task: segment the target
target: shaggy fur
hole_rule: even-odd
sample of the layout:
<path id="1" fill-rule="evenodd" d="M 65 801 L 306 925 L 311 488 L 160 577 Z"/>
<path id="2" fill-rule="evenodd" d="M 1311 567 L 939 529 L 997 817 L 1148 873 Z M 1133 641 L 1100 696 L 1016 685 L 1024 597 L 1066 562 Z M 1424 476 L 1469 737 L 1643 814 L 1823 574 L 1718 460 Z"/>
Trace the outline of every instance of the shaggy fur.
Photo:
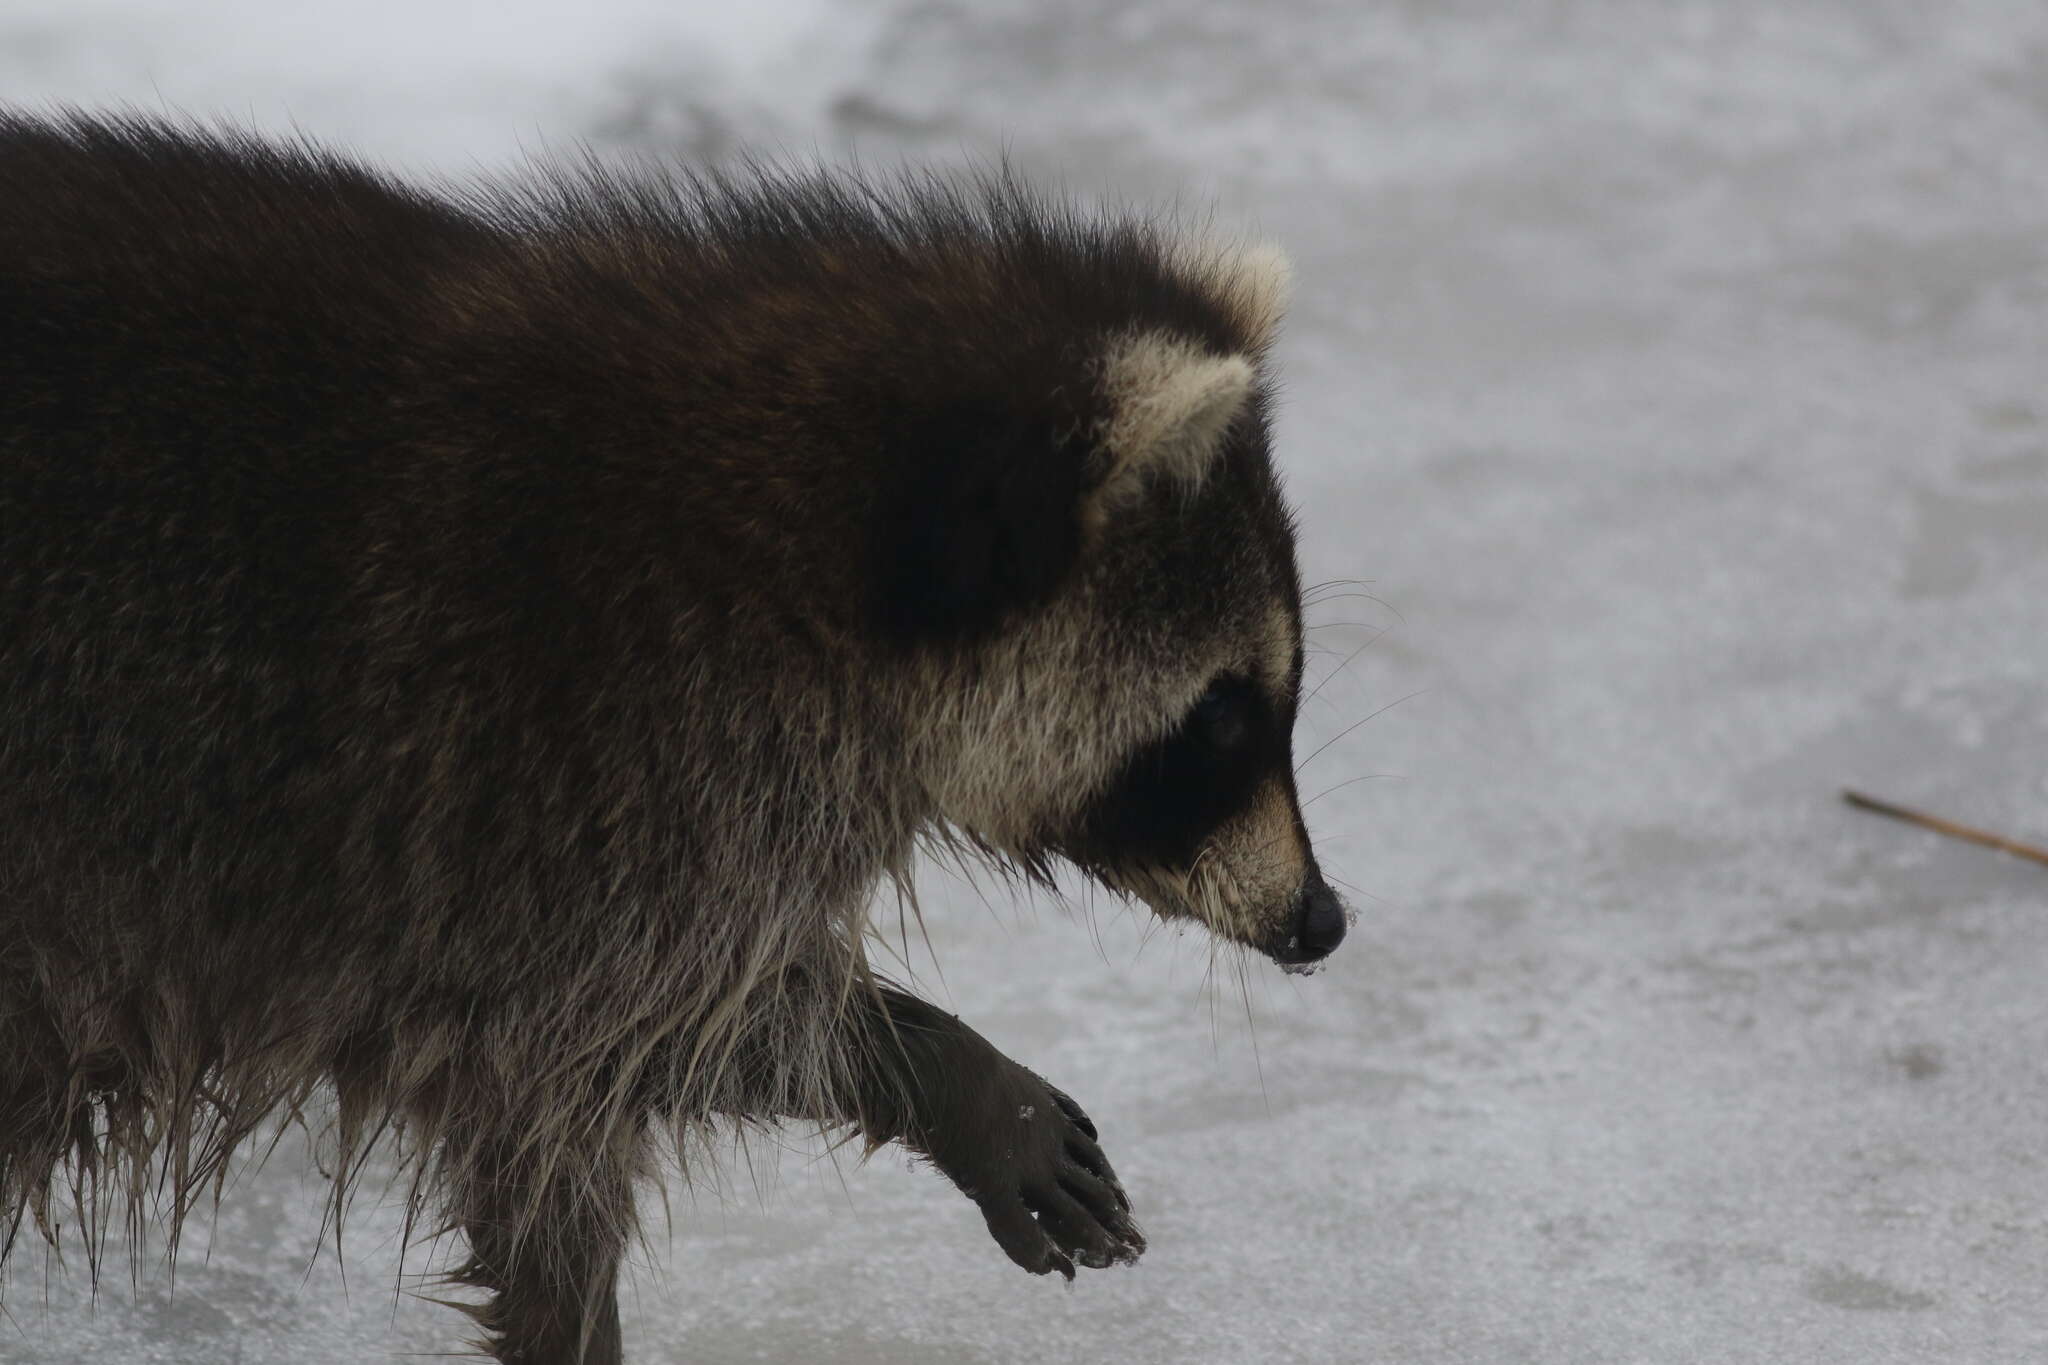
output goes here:
<path id="1" fill-rule="evenodd" d="M 722 1118 L 806 1117 L 919 1150 L 978 1203 L 1003 1250 L 1034 1272 L 1133 1259 L 1144 1243 L 1079 1107 L 950 1017 L 874 979 L 861 952 L 869 899 L 934 838 L 1035 875 L 1063 856 L 1154 905 L 1293 963 L 1330 951 L 1344 926 L 1300 828 L 1288 747 L 1301 664 L 1293 534 L 1266 452 L 1265 354 L 1286 284 L 1277 254 L 1189 242 L 1142 218 L 1087 216 L 996 177 L 962 183 L 551 165 L 498 185 L 427 193 L 320 149 L 131 118 L 0 116 L 0 1238 L 69 1226 L 95 1264 L 115 1221 L 177 1227 L 264 1124 L 334 1090 L 337 1213 L 373 1143 L 394 1137 L 422 1207 L 466 1235 L 486 1348 L 507 1361 L 616 1361 L 614 1282 L 638 1180 L 674 1133 Z"/>

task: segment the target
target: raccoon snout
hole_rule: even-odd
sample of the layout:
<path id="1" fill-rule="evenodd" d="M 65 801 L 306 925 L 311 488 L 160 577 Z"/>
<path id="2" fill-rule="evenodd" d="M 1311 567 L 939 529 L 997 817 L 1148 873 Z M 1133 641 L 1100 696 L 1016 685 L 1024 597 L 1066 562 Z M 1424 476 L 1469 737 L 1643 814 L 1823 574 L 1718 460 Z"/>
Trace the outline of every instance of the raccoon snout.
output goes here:
<path id="1" fill-rule="evenodd" d="M 1343 940 L 1347 927 L 1347 916 L 1342 902 L 1317 873 L 1313 872 L 1297 897 L 1294 912 L 1288 925 L 1276 938 L 1277 942 L 1267 950 L 1276 963 L 1289 967 L 1317 962 L 1330 954 Z"/>

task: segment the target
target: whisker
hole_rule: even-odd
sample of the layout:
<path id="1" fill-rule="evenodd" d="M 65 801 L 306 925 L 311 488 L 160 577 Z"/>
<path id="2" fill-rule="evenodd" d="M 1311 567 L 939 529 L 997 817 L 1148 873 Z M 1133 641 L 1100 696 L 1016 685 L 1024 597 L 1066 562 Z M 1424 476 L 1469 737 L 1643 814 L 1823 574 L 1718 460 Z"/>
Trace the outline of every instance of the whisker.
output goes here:
<path id="1" fill-rule="evenodd" d="M 1344 593 L 1331 595 L 1311 601 L 1305 599 L 1303 604 L 1305 608 L 1318 608 L 1326 604 L 1340 601 L 1353 600 L 1369 601 L 1382 606 L 1386 605 L 1381 599 L 1365 593 Z"/>
<path id="2" fill-rule="evenodd" d="M 1216 1008 L 1217 994 L 1214 985 L 1218 946 L 1215 940 L 1211 939 L 1208 944 L 1208 957 L 1201 980 L 1200 987 L 1209 1017 L 1212 1048 L 1212 1061 L 1220 1059 L 1220 1024 Z"/>
<path id="3" fill-rule="evenodd" d="M 1344 672 L 1356 659 L 1362 653 L 1386 633 L 1390 627 L 1381 627 L 1373 632 L 1370 636 L 1353 650 L 1337 668 L 1320 680 L 1304 701 L 1313 701 L 1330 681 Z"/>
<path id="4" fill-rule="evenodd" d="M 1323 601 L 1336 600 L 1354 597 L 1372 601 L 1387 608 L 1399 619 L 1405 621 L 1398 609 L 1388 602 L 1374 594 L 1363 592 L 1336 594 L 1322 594 L 1322 589 L 1330 587 L 1347 587 L 1362 588 L 1372 586 L 1375 580 L 1332 580 L 1305 590 L 1303 596 L 1304 605 L 1316 605 Z"/>
<path id="5" fill-rule="evenodd" d="M 1329 588 L 1342 587 L 1371 587 L 1374 581 L 1368 580 L 1332 579 L 1309 585 L 1303 589 L 1304 600 L 1311 598 Z"/>
<path id="6" fill-rule="evenodd" d="M 1336 784 L 1301 803 L 1301 807 L 1305 810 L 1316 802 L 1337 791 L 1360 782 L 1382 778 L 1404 779 L 1406 775 L 1395 773 L 1368 773 Z"/>
<path id="7" fill-rule="evenodd" d="M 1334 883 L 1343 888 L 1378 904 L 1388 904 L 1383 898 L 1365 890 L 1352 883 L 1326 871 L 1322 873 L 1326 880 Z"/>
<path id="8" fill-rule="evenodd" d="M 1331 746 L 1377 716 L 1429 690 L 1426 688 L 1417 690 L 1386 704 L 1365 716 L 1320 746 L 1295 768 L 1297 775 L 1317 757 Z"/>
<path id="9" fill-rule="evenodd" d="M 1262 1057 L 1257 1039 L 1255 1018 L 1250 998 L 1249 984 L 1245 968 L 1245 955 L 1239 954 L 1237 958 L 1237 976 L 1247 1024 L 1248 1035 L 1255 1062 L 1255 1072 L 1259 1082 L 1262 1104 L 1270 1118 L 1271 1112 L 1270 1097 L 1264 1080 Z"/>

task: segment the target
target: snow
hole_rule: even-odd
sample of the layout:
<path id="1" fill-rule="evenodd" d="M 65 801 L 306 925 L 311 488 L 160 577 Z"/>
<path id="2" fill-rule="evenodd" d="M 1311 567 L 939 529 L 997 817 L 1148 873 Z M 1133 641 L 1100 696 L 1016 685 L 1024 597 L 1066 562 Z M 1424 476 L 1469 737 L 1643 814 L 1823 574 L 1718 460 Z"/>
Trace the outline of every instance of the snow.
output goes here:
<path id="1" fill-rule="evenodd" d="M 1204 0 L 793 0 L 720 9 L 639 3 L 297 6 L 0 1 L 0 87 L 17 100 L 165 104 L 315 132 L 409 167 L 460 172 L 553 140 L 720 155 L 743 143 L 876 163 L 997 153 L 1086 194 L 1218 203 L 1219 219 L 1285 243 L 1298 267 L 1280 442 L 1304 516 L 1320 688 L 1301 735 L 1311 827 L 1361 915 L 1328 969 L 1304 981 L 1167 932 L 1082 891 L 1071 913 L 934 879 L 926 987 L 1091 1111 L 1152 1243 L 1144 1261 L 1057 1289 L 1008 1266 L 968 1202 L 891 1151 L 864 1167 L 796 1139 L 659 1208 L 624 1302 L 633 1359 L 876 1362 L 2022 1362 L 2048 1354 L 2048 1198 L 2045 1194 L 2048 888 L 2038 867 L 1848 809 L 1846 785 L 2028 839 L 2048 834 L 2048 10 L 1987 0 L 1380 5 Z M 456 1348 L 463 1323 L 395 1292 L 399 1209 L 364 1203 L 344 1233 L 346 1276 L 318 1245 L 318 1178 L 289 1142 L 190 1238 L 173 1279 L 154 1255 L 112 1269 L 97 1299 L 26 1246 L 9 1270 L 0 1361 L 339 1362 Z"/>

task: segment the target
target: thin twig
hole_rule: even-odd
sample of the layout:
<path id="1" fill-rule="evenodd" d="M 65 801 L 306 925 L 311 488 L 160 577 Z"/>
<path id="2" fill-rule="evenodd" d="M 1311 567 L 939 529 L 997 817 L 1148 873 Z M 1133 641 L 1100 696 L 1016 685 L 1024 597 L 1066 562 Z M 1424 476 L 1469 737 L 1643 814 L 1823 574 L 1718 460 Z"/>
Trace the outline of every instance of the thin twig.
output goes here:
<path id="1" fill-rule="evenodd" d="M 1995 834 L 1946 820 L 1846 789 L 1842 793 L 1843 799 L 1852 806 L 1918 825 L 1942 834 L 2002 851 L 2044 865 L 2048 865 L 2048 849 L 2014 841 Z"/>

